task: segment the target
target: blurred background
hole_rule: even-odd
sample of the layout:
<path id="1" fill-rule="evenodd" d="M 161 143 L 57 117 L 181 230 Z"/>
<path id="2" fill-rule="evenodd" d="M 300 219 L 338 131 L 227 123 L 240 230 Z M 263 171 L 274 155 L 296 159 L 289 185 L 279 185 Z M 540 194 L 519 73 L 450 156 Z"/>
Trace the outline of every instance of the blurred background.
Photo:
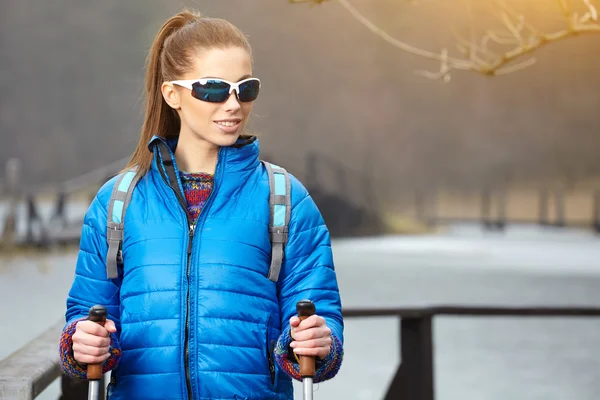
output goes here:
<path id="1" fill-rule="evenodd" d="M 254 73 L 264 84 L 249 129 L 260 137 L 263 158 L 284 166 L 307 185 L 330 227 L 344 307 L 402 307 L 444 304 L 510 306 L 598 306 L 600 301 L 600 156 L 600 29 L 595 0 L 358 0 L 292 4 L 285 0 L 156 1 L 148 0 L 79 2 L 71 0 L 5 0 L 0 6 L 0 167 L 7 169 L 0 181 L 0 319 L 0 359 L 13 353 L 62 317 L 77 254 L 73 243 L 86 207 L 98 186 L 124 165 L 136 145 L 142 117 L 145 54 L 163 21 L 186 5 L 210 16 L 228 19 L 248 34 L 254 51 Z M 439 317 L 434 326 L 436 399 L 597 399 L 600 395 L 598 319 L 486 318 Z M 319 385 L 315 398 L 382 399 L 400 361 L 396 319 L 347 320 L 345 364 L 336 380 Z M 57 382 L 39 398 L 55 399 L 59 391 Z M 444 48 L 454 58 L 445 61 Z"/>

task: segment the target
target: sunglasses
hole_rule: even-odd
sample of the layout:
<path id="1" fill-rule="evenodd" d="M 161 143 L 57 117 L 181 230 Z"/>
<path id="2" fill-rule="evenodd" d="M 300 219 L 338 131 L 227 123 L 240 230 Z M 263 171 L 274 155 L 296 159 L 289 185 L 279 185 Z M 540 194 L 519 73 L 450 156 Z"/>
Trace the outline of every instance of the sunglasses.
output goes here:
<path id="1" fill-rule="evenodd" d="M 171 83 L 190 89 L 193 97 L 206 102 L 219 103 L 225 102 L 229 97 L 234 90 L 240 102 L 251 102 L 257 99 L 260 89 L 260 80 L 256 78 L 249 78 L 235 83 L 216 78 L 205 78 L 197 80 L 176 80 Z"/>

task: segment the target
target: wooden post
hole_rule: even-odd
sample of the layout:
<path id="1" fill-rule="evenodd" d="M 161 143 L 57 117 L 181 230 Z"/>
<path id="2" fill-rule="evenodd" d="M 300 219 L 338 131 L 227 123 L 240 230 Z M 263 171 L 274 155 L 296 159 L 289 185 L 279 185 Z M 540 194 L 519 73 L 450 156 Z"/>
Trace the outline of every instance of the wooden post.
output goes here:
<path id="1" fill-rule="evenodd" d="M 306 156 L 306 161 L 307 181 L 309 185 L 316 187 L 320 187 L 320 182 L 318 178 L 317 167 L 316 162 L 317 164 L 317 158 L 315 153 L 309 152 Z"/>
<path id="2" fill-rule="evenodd" d="M 556 215 L 555 226 L 560 227 L 566 227 L 565 214 L 565 196 L 563 190 L 557 189 L 554 194 L 556 211 Z"/>
<path id="3" fill-rule="evenodd" d="M 549 225 L 548 224 L 548 190 L 544 188 L 540 190 L 539 205 L 539 224 L 543 226 Z"/>
<path id="4" fill-rule="evenodd" d="M 2 234 L 0 238 L 0 248 L 2 248 L 9 252 L 13 250 L 16 243 L 16 224 L 17 218 L 18 188 L 17 190 L 20 172 L 20 160 L 13 158 L 6 161 L 5 172 L 6 191 L 8 195 L 8 205 L 6 214 L 3 223 L 3 227 Z"/>
<path id="5" fill-rule="evenodd" d="M 505 188 L 496 190 L 496 194 L 490 187 L 485 187 L 482 193 L 481 208 L 481 222 L 484 229 L 491 230 L 498 230 L 502 231 L 505 229 L 506 223 L 507 193 Z M 496 212 L 493 211 L 495 207 Z"/>
<path id="6" fill-rule="evenodd" d="M 337 190 L 339 190 L 338 193 L 345 197 L 347 198 L 345 199 L 351 199 L 352 197 L 347 182 L 347 178 L 346 180 L 347 175 L 346 171 L 343 166 L 337 164 L 336 169 L 337 169 L 336 173 L 338 181 L 338 186 Z M 367 187 L 365 187 L 365 190 L 367 190 Z"/>
<path id="7" fill-rule="evenodd" d="M 481 222 L 484 229 L 490 229 L 491 221 L 491 210 L 492 206 L 491 201 L 491 193 L 490 188 L 486 186 L 482 191 L 481 206 Z"/>
<path id="8" fill-rule="evenodd" d="M 416 218 L 429 226 L 434 226 L 438 221 L 437 188 L 425 188 L 421 187 L 416 189 L 414 196 L 415 202 L 415 208 Z"/>
<path id="9" fill-rule="evenodd" d="M 496 225 L 498 230 L 502 230 L 502 231 L 506 228 L 507 222 L 507 212 L 508 196 L 507 189 L 505 188 L 499 192 L 498 197 L 498 206 L 497 223 Z"/>
<path id="10" fill-rule="evenodd" d="M 59 191 L 57 194 L 56 203 L 54 213 L 50 219 L 50 223 L 61 228 L 61 229 L 67 227 L 66 208 L 67 195 L 65 191 Z"/>
<path id="11" fill-rule="evenodd" d="M 435 389 L 434 391 L 433 350 L 432 316 L 423 316 L 414 318 L 401 318 L 400 329 L 401 364 L 385 396 L 385 400 L 434 400 Z"/>
<path id="12" fill-rule="evenodd" d="M 598 189 L 594 191 L 593 198 L 593 227 L 594 231 L 598 234 L 600 234 L 600 189 Z"/>
<path id="13" fill-rule="evenodd" d="M 431 226 L 435 226 L 440 220 L 439 209 L 439 190 L 438 186 L 434 186 L 434 187 L 427 189 L 425 200 L 426 207 L 427 213 L 427 217 L 425 221 L 427 225 Z"/>
<path id="14" fill-rule="evenodd" d="M 414 195 L 415 215 L 418 221 L 425 221 L 427 218 L 426 201 L 426 197 L 423 190 L 420 188 L 416 188 Z"/>

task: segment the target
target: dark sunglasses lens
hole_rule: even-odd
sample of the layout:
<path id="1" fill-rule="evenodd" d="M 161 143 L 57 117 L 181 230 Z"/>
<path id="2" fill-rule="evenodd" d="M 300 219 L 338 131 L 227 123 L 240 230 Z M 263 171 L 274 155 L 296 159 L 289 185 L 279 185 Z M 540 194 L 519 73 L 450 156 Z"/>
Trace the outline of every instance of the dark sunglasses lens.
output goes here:
<path id="1" fill-rule="evenodd" d="M 258 96 L 260 88 L 260 84 L 258 80 L 250 80 L 243 83 L 239 86 L 239 93 L 238 97 L 241 102 L 250 102 L 255 100 Z"/>
<path id="2" fill-rule="evenodd" d="M 230 85 L 224 82 L 217 80 L 210 80 L 203 84 L 199 82 L 194 83 L 192 93 L 193 97 L 203 101 L 212 102 L 223 102 L 227 100 L 229 96 Z"/>

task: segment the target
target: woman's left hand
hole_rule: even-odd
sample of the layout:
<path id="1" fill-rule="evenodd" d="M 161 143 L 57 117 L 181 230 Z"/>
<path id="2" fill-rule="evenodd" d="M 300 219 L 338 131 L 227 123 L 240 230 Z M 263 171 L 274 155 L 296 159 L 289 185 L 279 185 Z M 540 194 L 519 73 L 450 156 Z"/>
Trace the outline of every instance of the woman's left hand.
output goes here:
<path id="1" fill-rule="evenodd" d="M 325 319 L 315 314 L 307 318 L 301 322 L 299 318 L 295 316 L 290 319 L 291 331 L 291 336 L 293 340 L 290 345 L 297 355 L 319 357 L 323 360 L 330 353 L 332 341 L 331 334 L 331 329 L 327 327 Z"/>

